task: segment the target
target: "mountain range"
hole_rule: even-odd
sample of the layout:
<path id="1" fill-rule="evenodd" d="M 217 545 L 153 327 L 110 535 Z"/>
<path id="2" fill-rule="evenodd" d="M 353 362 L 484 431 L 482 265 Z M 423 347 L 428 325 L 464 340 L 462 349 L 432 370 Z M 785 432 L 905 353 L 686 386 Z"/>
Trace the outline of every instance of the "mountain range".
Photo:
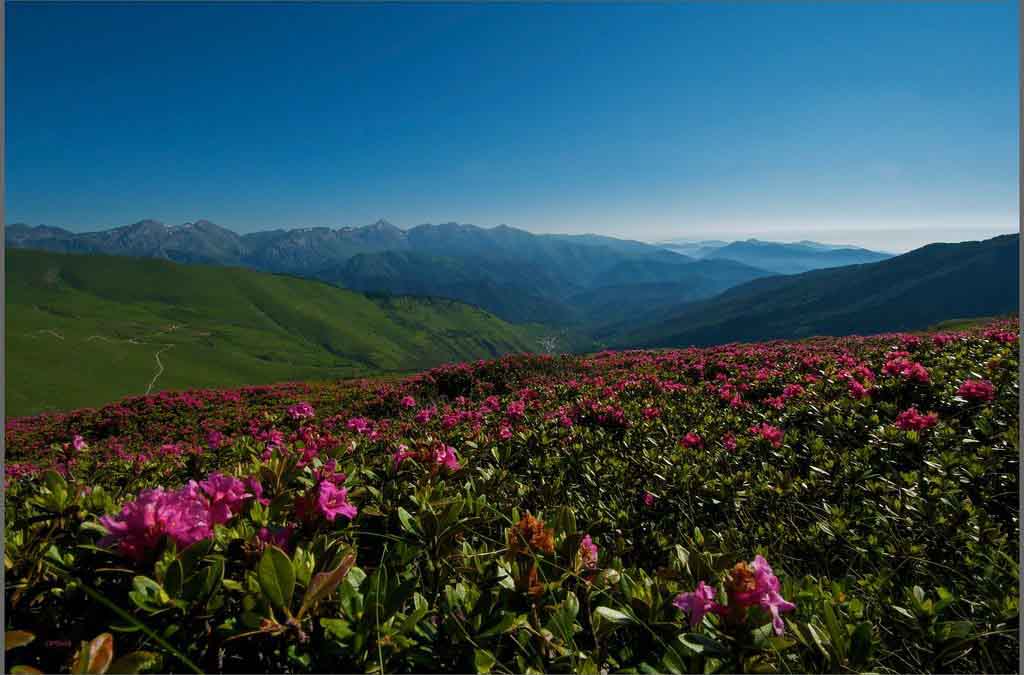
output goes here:
<path id="1" fill-rule="evenodd" d="M 650 295 L 653 283 L 656 295 L 678 301 L 706 298 L 737 284 L 771 273 L 763 269 L 733 260 L 702 261 L 646 243 L 593 235 L 539 235 L 506 226 L 487 228 L 454 223 L 420 225 L 405 231 L 383 220 L 366 227 L 281 229 L 241 235 L 205 220 L 173 226 L 146 219 L 125 227 L 79 234 L 61 228 L 15 224 L 6 227 L 6 246 L 72 253 L 97 253 L 158 258 L 177 262 L 243 266 L 257 270 L 315 278 L 350 289 L 383 294 L 446 297 L 477 305 L 508 321 L 586 327 L 608 317 L 594 315 L 591 296 L 606 287 L 611 295 L 636 291 L 638 295 Z"/>
<path id="2" fill-rule="evenodd" d="M 512 230 L 437 225 L 400 238 L 387 226 L 346 231 L 291 231 L 277 241 L 306 241 L 311 255 L 331 259 L 312 242 L 333 242 L 339 250 L 365 249 L 320 270 L 335 284 L 285 273 L 270 274 L 219 261 L 231 255 L 250 261 L 254 249 L 240 248 L 238 240 L 200 223 L 178 228 L 140 226 L 136 230 L 68 236 L 65 230 L 7 228 L 22 246 L 66 247 L 77 254 L 7 249 L 7 404 L 10 415 L 100 404 L 126 395 L 171 388 L 239 385 L 407 372 L 447 361 L 493 356 L 511 351 L 536 351 L 542 339 L 556 336 L 558 351 L 589 351 L 599 348 L 673 347 L 784 338 L 922 329 L 945 320 L 1016 313 L 1019 301 L 1019 234 L 982 241 L 931 245 L 885 260 L 787 275 L 772 275 L 739 262 L 714 258 L 698 260 L 643 244 L 592 237 L 537 236 Z M 298 261 L 296 246 L 259 248 L 265 260 Z M 387 237 L 404 242 L 402 249 L 369 251 Z M 87 252 L 99 244 L 135 254 L 114 256 Z M 200 266 L 166 260 L 172 255 L 185 262 L 217 262 Z M 520 317 L 520 322 L 506 322 L 499 315 Z"/>
<path id="3" fill-rule="evenodd" d="M 405 231 L 383 220 L 366 227 L 281 229 L 240 235 L 206 220 L 174 226 L 148 220 L 104 231 L 77 234 L 61 228 L 16 224 L 6 227 L 7 246 L 73 253 L 97 253 L 250 268 L 261 271 L 306 277 L 374 296 L 413 296 L 451 299 L 474 305 L 512 324 L 540 324 L 573 335 L 568 341 L 583 347 L 590 339 L 622 347 L 722 341 L 917 328 L 945 319 L 1016 310 L 1018 269 L 1013 242 L 1007 237 L 955 244 L 935 244 L 898 256 L 855 247 L 808 242 L 782 243 L 756 240 L 646 243 L 594 235 L 535 234 L 507 226 L 487 228 L 455 223 L 418 225 Z"/>
<path id="4" fill-rule="evenodd" d="M 707 241 L 675 240 L 659 244 L 666 249 L 698 259 L 724 259 L 747 264 L 777 274 L 795 274 L 812 270 L 879 261 L 893 257 L 889 254 L 852 246 L 829 245 L 806 240 L 794 243 L 771 242 L 751 238 L 746 240 L 730 242 L 713 240 Z"/>
<path id="5" fill-rule="evenodd" d="M 815 335 L 843 335 L 920 329 L 953 318 L 1004 315 L 1018 312 L 1020 235 L 1013 234 L 982 241 L 931 244 L 879 262 L 817 270 L 795 275 L 766 277 L 741 284 L 707 300 L 671 305 L 602 330 L 597 337 L 619 347 L 651 347 L 716 344 L 725 342 L 807 337 Z"/>

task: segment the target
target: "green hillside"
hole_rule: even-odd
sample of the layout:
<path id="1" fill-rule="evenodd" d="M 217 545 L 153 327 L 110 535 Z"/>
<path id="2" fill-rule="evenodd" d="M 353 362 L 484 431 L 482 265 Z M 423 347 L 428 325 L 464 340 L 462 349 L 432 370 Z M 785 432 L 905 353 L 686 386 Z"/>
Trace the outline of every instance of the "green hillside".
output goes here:
<path id="1" fill-rule="evenodd" d="M 319 282 L 234 268 L 177 264 L 159 260 L 93 255 L 71 255 L 28 250 L 6 250 L 6 413 L 11 416 L 98 405 L 126 396 L 167 389 L 232 386 L 294 380 L 320 380 L 414 371 L 444 362 L 488 357 L 512 351 L 533 351 L 537 346 L 532 329 L 507 323 L 475 307 L 448 300 L 424 298 L 373 298 Z"/>
<path id="2" fill-rule="evenodd" d="M 620 323 L 598 336 L 617 346 L 672 346 L 717 344 L 726 342 L 800 338 L 815 335 L 840 335 L 923 329 L 954 317 L 1002 316 L 1017 312 L 1019 300 L 1019 235 L 1005 235 L 983 241 L 934 244 L 880 262 L 818 270 L 796 275 L 766 277 L 735 287 L 711 299 L 660 310 L 640 320 Z"/>

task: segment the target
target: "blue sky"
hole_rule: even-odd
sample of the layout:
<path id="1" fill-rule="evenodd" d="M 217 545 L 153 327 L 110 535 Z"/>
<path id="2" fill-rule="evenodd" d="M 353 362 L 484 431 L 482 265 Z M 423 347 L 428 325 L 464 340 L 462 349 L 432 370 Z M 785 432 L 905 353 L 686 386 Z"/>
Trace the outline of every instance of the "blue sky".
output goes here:
<path id="1" fill-rule="evenodd" d="M 503 223 L 537 232 L 594 232 L 640 239 L 761 237 L 858 243 L 898 251 L 929 241 L 979 238 L 1018 229 L 1018 11 L 1016 1 L 937 2 L 666 3 L 635 6 L 608 4 L 177 4 L 6 3 L 6 221 L 98 230 L 152 217 L 172 224 L 205 218 L 241 232 L 280 227 L 359 225 L 385 218 L 401 226 L 451 221 L 491 226 Z"/>

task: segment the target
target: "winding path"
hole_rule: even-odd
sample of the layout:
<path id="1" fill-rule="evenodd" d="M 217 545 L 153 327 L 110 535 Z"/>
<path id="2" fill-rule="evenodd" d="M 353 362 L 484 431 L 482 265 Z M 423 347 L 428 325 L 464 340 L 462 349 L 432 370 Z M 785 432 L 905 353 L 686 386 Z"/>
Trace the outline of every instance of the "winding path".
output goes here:
<path id="1" fill-rule="evenodd" d="M 164 366 L 160 359 L 160 354 L 174 346 L 173 343 L 165 346 L 154 354 L 157 365 L 157 371 L 146 390 L 145 395 L 149 395 L 157 380 L 164 371 Z"/>

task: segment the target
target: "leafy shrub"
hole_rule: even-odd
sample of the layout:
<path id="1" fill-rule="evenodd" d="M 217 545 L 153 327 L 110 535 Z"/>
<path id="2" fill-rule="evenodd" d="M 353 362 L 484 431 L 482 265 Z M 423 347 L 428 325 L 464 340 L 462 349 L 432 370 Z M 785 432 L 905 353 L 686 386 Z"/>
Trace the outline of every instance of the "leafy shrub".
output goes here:
<path id="1" fill-rule="evenodd" d="M 91 410 L 7 421 L 6 611 L 8 660 L 24 671 L 129 672 L 144 670 L 239 672 L 455 671 L 460 672 L 1015 672 L 1018 652 L 1018 327 L 1015 320 L 960 333 L 837 338 L 664 351 L 607 352 L 587 357 L 521 355 L 439 368 L 400 382 L 359 381 L 158 394 Z"/>

